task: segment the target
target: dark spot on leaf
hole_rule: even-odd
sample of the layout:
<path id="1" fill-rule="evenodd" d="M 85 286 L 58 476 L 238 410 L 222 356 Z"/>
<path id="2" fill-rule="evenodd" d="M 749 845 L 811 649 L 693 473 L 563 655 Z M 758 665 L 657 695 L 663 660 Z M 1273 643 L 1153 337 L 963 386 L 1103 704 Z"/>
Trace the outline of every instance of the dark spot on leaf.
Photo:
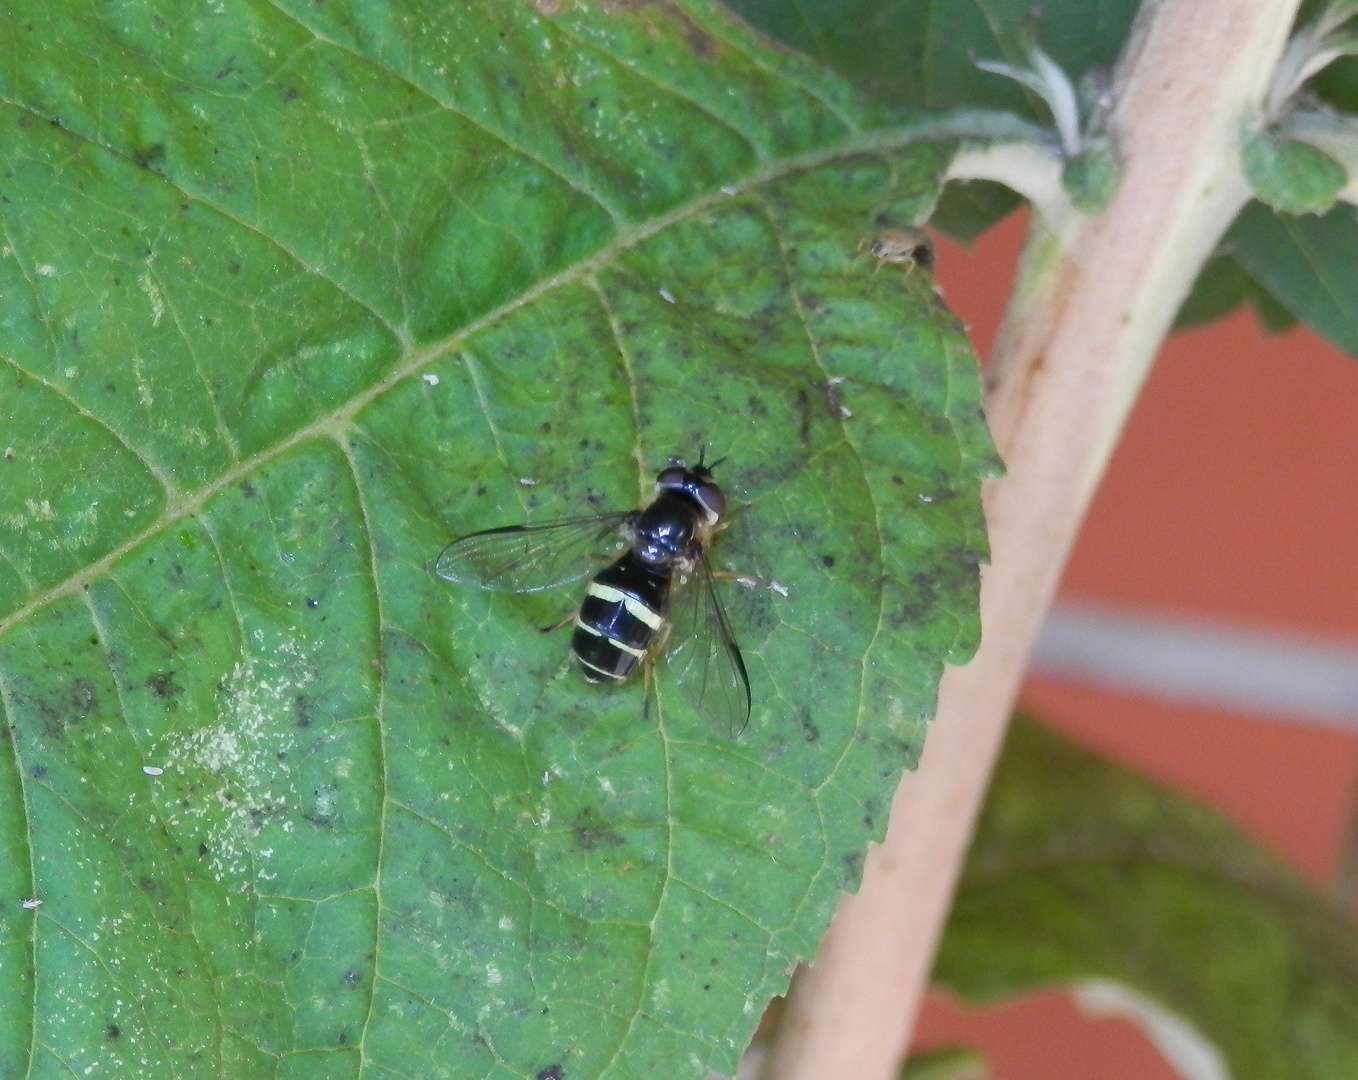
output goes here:
<path id="1" fill-rule="evenodd" d="M 836 561 L 834 556 L 828 554 L 824 554 L 820 556 L 823 567 L 834 568 Z"/>
<path id="2" fill-rule="evenodd" d="M 45 735 L 54 739 L 62 738 L 67 727 L 83 722 L 98 707 L 98 695 L 92 682 L 88 678 L 78 677 L 61 690 L 42 698 L 36 699 L 34 703 L 43 717 L 43 730 Z"/>
<path id="3" fill-rule="evenodd" d="M 893 475 L 891 478 L 892 483 L 897 486 L 903 486 L 904 482 L 902 478 L 898 475 Z"/>
<path id="4" fill-rule="evenodd" d="M 47 771 L 46 766 L 34 766 L 31 772 L 32 777 L 36 779 L 41 779 L 46 775 Z"/>
<path id="5" fill-rule="evenodd" d="M 158 697 L 169 702 L 172 710 L 178 707 L 176 699 L 185 691 L 175 681 L 175 672 L 171 670 L 154 674 L 146 680 L 145 685 Z"/>
<path id="6" fill-rule="evenodd" d="M 703 984 L 703 991 L 711 991 L 711 984 Z"/>
<path id="7" fill-rule="evenodd" d="M 309 696 L 299 694 L 294 697 L 293 705 L 296 727 L 301 728 L 306 728 L 310 726 L 313 718 L 312 704 Z"/>
<path id="8" fill-rule="evenodd" d="M 801 420 L 799 430 L 799 441 L 804 445 L 808 444 L 811 424 L 811 414 L 810 397 L 805 389 L 799 389 L 797 394 L 798 408 L 801 415 Z"/>
<path id="9" fill-rule="evenodd" d="M 228 57 L 222 68 L 216 73 L 215 78 L 219 80 L 223 79 L 236 72 L 235 63 L 235 55 Z"/>
<path id="10" fill-rule="evenodd" d="M 865 855 L 861 852 L 854 852 L 843 856 L 843 863 L 845 871 L 843 882 L 847 887 L 855 887 L 861 877 Z"/>
<path id="11" fill-rule="evenodd" d="M 105 1033 L 107 1041 L 114 1041 L 120 1038 L 121 1034 L 120 1028 L 115 1024 L 111 1024 L 106 1027 Z"/>
<path id="12" fill-rule="evenodd" d="M 540 1070 L 536 1075 L 535 1080 L 562 1080 L 565 1076 L 565 1071 L 560 1064 L 552 1064 Z"/>
<path id="13" fill-rule="evenodd" d="M 200 858 L 206 857 L 209 853 L 209 847 L 204 843 L 200 843 L 198 846 L 198 854 Z"/>
<path id="14" fill-rule="evenodd" d="M 577 818 L 572 830 L 579 848 L 586 851 L 593 851 L 603 847 L 621 847 L 625 842 L 622 836 L 614 830 L 605 822 L 599 819 L 591 808 L 585 808 Z"/>
<path id="15" fill-rule="evenodd" d="M 359 985 L 362 981 L 362 973 L 353 969 L 348 969 L 340 979 L 344 984 L 351 987 Z"/>
<path id="16" fill-rule="evenodd" d="M 299 91 L 295 88 L 290 86 L 280 87 L 280 97 L 285 102 L 290 102 L 299 98 Z"/>
<path id="17" fill-rule="evenodd" d="M 166 154 L 164 145 L 160 143 L 156 143 L 143 147 L 134 149 L 131 155 L 134 162 L 139 166 L 152 171 L 157 166 L 163 165 Z"/>
<path id="18" fill-rule="evenodd" d="M 251 482 L 247 481 L 243 481 L 240 486 L 241 493 L 247 498 L 254 498 L 258 492 Z"/>
<path id="19" fill-rule="evenodd" d="M 241 271 L 242 267 L 240 262 L 233 260 L 229 260 L 226 264 L 227 271 L 231 274 L 237 274 Z"/>
<path id="20" fill-rule="evenodd" d="M 337 1038 L 337 1044 L 342 1046 L 347 1044 L 347 1033 L 341 1031 Z"/>
<path id="21" fill-rule="evenodd" d="M 306 596 L 305 601 L 306 606 L 311 609 L 315 609 L 319 606 L 319 602 L 313 598 Z"/>
<path id="22" fill-rule="evenodd" d="M 748 410 L 752 416 L 763 417 L 767 415 L 767 408 L 761 399 L 753 395 L 748 398 Z"/>
<path id="23" fill-rule="evenodd" d="M 820 737 L 820 733 L 818 728 L 813 721 L 809 707 L 803 706 L 800 713 L 800 722 L 804 740 L 809 743 L 817 741 Z"/>
<path id="24" fill-rule="evenodd" d="M 476 488 L 475 494 L 479 497 L 486 495 L 487 489 L 485 485 L 481 485 Z"/>

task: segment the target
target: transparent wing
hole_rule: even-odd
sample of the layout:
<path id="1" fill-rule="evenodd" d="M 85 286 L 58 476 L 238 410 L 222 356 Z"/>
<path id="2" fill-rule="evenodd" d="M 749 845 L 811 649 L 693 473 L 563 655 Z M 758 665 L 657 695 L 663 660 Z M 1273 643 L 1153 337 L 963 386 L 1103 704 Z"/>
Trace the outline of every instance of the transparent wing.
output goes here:
<path id="1" fill-rule="evenodd" d="M 621 528 L 631 520 L 633 512 L 616 512 L 532 525 L 514 525 L 477 532 L 452 541 L 442 550 L 434 566 L 435 573 L 446 580 L 485 589 L 521 592 L 539 591 L 583 578 L 595 568 L 587 556 L 604 550 L 609 541 L 619 541 Z"/>
<path id="2" fill-rule="evenodd" d="M 752 702 L 748 675 L 741 653 L 718 595 L 708 561 L 703 554 L 674 609 L 673 626 L 666 652 L 668 674 L 699 709 L 726 724 L 732 736 L 739 735 L 748 723 Z"/>

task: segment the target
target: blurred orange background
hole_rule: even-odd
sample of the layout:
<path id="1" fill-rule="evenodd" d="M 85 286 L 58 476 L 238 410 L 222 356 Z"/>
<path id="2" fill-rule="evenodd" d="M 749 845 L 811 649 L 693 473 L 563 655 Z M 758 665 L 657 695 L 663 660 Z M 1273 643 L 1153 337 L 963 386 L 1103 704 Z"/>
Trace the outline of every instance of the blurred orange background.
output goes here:
<path id="1" fill-rule="evenodd" d="M 1207 326 L 1172 335 L 1163 346 L 1083 526 L 1060 588 L 1061 599 L 1102 602 L 1143 613 L 1199 617 L 1256 629 L 1301 632 L 1358 642 L 1358 361 L 1303 328 L 1269 336 L 1246 309 Z M 1213 804 L 1324 890 L 1333 881 L 1358 782 L 1358 732 L 1299 723 L 1294 718 L 1236 714 L 1030 676 L 1021 703 L 1064 734 L 1181 792 Z M 1178 1074 L 1129 1020 L 1087 1018 L 1064 992 L 1051 990 L 994 1009 L 968 1010 L 936 993 L 927 1002 L 915 1035 L 917 1048 L 960 1042 L 985 1051 L 993 1080 L 1176 1080 Z M 937 275 L 948 304 L 968 323 L 978 353 L 987 355 L 999 324 L 1027 219 L 1015 213 L 966 249 L 942 240 L 937 256 Z"/>

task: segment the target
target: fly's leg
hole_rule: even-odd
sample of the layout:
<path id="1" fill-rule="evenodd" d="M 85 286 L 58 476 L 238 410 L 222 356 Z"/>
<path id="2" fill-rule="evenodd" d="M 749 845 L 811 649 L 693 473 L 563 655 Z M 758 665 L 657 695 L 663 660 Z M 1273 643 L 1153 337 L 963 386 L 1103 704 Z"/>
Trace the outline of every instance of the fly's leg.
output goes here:
<path id="1" fill-rule="evenodd" d="M 650 723 L 657 692 L 653 654 L 648 654 L 642 661 L 643 685 L 643 704 L 642 717 L 644 723 Z"/>
<path id="2" fill-rule="evenodd" d="M 571 623 L 578 617 L 580 608 L 576 608 L 569 613 L 557 623 L 539 628 L 539 632 L 545 635 L 556 631 Z"/>

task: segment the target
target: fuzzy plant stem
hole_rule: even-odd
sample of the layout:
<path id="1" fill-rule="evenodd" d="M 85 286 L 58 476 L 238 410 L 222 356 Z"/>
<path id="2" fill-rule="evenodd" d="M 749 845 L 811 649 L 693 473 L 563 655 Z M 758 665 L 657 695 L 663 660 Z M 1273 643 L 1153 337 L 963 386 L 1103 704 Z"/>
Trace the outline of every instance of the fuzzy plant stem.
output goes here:
<path id="1" fill-rule="evenodd" d="M 984 492 L 993 556 L 981 579 L 982 646 L 968 667 L 947 670 L 919 771 L 905 776 L 895 798 L 885 841 L 868 854 L 861 890 L 844 900 L 813 964 L 799 973 L 762 1071 L 765 1080 L 889 1080 L 910 1037 L 957 878 L 1031 647 L 1087 505 L 1145 375 L 1198 271 L 1249 196 L 1239 165 L 1241 132 L 1264 99 L 1296 12 L 1297 0 L 1146 0 L 1115 78 L 1111 129 L 1123 171 L 1118 191 L 1102 215 L 1082 221 L 1064 246 L 1055 242 L 1036 216 L 1021 274 L 988 373 L 986 414 L 1009 473 Z"/>

